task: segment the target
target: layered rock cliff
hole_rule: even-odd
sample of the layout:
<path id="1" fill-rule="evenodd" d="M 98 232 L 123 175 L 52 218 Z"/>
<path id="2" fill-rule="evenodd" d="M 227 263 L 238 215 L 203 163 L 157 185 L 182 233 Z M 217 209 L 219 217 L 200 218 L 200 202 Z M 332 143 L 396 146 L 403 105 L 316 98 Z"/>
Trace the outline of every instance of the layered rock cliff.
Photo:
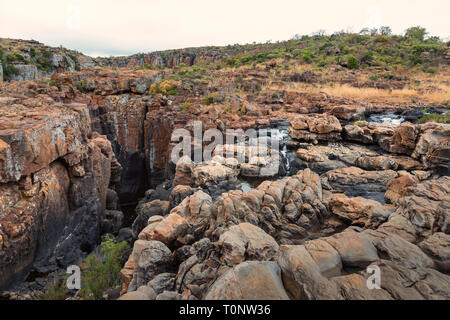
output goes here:
<path id="1" fill-rule="evenodd" d="M 78 261 L 82 252 L 89 253 L 99 241 L 101 224 L 106 204 L 107 188 L 113 188 L 121 169 L 114 154 L 110 143 L 106 137 L 91 131 L 89 110 L 86 105 L 75 103 L 62 104 L 52 98 L 52 90 L 45 86 L 25 82 L 1 86 L 0 91 L 0 268 L 0 288 L 24 277 L 31 269 L 45 273 Z"/>

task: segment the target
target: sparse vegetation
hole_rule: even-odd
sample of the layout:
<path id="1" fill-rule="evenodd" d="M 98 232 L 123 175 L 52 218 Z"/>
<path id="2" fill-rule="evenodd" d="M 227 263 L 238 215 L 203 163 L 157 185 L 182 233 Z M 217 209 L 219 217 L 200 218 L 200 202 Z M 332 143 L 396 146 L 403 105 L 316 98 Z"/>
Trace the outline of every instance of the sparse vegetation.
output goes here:
<path id="1" fill-rule="evenodd" d="M 43 300 L 63 300 L 67 297 L 68 293 L 68 290 L 66 284 L 67 278 L 60 275 L 61 276 L 56 276 L 51 283 L 47 285 L 46 291 L 40 295 L 40 299 Z"/>
<path id="2" fill-rule="evenodd" d="M 439 114 L 426 114 L 419 119 L 418 122 L 419 123 L 423 124 L 424 123 L 430 122 L 445 123 L 450 123 L 450 111 L 447 111 L 446 113 L 438 115 Z"/>
<path id="3" fill-rule="evenodd" d="M 188 102 L 186 102 L 181 105 L 180 106 L 180 111 L 183 112 L 187 112 L 192 105 L 192 103 Z"/>
<path id="4" fill-rule="evenodd" d="M 179 84 L 177 81 L 171 80 L 165 80 L 163 81 L 158 83 L 158 82 L 153 83 L 150 87 L 149 92 L 150 95 L 162 94 L 168 96 L 170 95 L 175 96 L 179 93 L 177 91 Z"/>
<path id="5" fill-rule="evenodd" d="M 84 262 L 88 268 L 82 272 L 81 288 L 80 293 L 83 299 L 101 299 L 105 290 L 112 287 L 120 284 L 120 271 L 122 267 L 122 260 L 126 251 L 129 247 L 128 243 L 124 241 L 119 243 L 111 236 L 107 236 L 105 240 L 101 244 L 101 255 L 92 254 L 87 257 Z"/>
<path id="6" fill-rule="evenodd" d="M 210 105 L 215 103 L 219 103 L 225 100 L 216 92 L 214 92 L 202 98 L 202 104 L 206 105 Z"/>

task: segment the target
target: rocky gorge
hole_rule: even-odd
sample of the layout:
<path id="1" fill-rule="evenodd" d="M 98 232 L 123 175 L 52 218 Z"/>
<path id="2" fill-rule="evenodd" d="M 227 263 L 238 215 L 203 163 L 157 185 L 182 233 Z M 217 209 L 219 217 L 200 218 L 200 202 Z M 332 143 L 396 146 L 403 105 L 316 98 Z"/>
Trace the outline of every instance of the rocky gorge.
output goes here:
<path id="1" fill-rule="evenodd" d="M 218 70 L 213 80 L 190 78 L 172 79 L 178 64 L 193 65 L 194 58 L 186 53 L 177 53 L 164 61 L 153 54 L 83 66 L 81 70 L 56 70 L 48 81 L 20 81 L 0 82 L 0 288 L 5 290 L 4 298 L 36 298 L 35 293 L 44 290 L 51 275 L 75 264 L 94 251 L 106 233 L 132 246 L 123 262 L 120 286 L 106 298 L 125 300 L 254 299 L 340 300 L 375 299 L 450 299 L 450 123 L 418 122 L 426 108 L 433 107 L 441 114 L 448 112 L 448 106 L 416 105 L 411 103 L 371 102 L 312 92 L 302 93 L 273 86 L 261 91 L 257 88 L 281 80 L 270 63 L 256 70 Z M 201 122 L 203 132 L 215 128 L 225 135 L 227 130 L 268 129 L 281 148 L 252 158 L 249 144 L 239 150 L 235 145 L 223 143 L 215 147 L 212 160 L 196 162 L 187 155 L 175 164 L 170 155 L 177 142 L 172 139 L 173 132 L 182 128 L 193 134 L 195 122 Z M 381 281 L 379 289 L 368 289 L 369 268 L 374 266 L 380 270 Z M 211 63 L 228 56 L 211 50 L 195 56 L 201 61 Z M 263 169 L 273 162 L 269 155 L 276 155 L 278 169 L 267 175 Z M 239 152 L 244 153 L 245 163 L 232 160 Z M 161 68 L 134 68 L 144 62 Z M 193 150 L 208 146 L 192 144 Z M 232 152 L 232 159 L 224 157 L 225 152 Z"/>

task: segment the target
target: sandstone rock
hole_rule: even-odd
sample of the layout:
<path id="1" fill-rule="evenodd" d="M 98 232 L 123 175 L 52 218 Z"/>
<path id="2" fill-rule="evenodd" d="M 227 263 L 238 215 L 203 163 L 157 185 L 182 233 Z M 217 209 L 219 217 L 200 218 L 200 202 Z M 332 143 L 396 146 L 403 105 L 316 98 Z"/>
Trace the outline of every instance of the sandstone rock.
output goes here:
<path id="1" fill-rule="evenodd" d="M 323 276 L 328 278 L 340 275 L 342 268 L 342 262 L 339 253 L 329 244 L 325 241 L 320 239 L 305 242 L 305 247 L 315 262 L 319 267 L 320 272 Z"/>
<path id="2" fill-rule="evenodd" d="M 224 261 L 229 264 L 238 264 L 242 262 L 246 259 L 251 260 L 269 260 L 274 256 L 278 249 L 278 245 L 274 239 L 259 228 L 249 223 L 243 223 L 232 227 L 226 232 L 222 234 L 219 240 L 219 245 L 222 246 Z"/>
<path id="3" fill-rule="evenodd" d="M 187 197 L 195 193 L 196 189 L 189 186 L 183 185 L 176 185 L 172 190 L 169 200 L 170 203 L 169 210 L 177 206 Z"/>
<path id="4" fill-rule="evenodd" d="M 366 171 L 356 167 L 348 167 L 329 171 L 325 173 L 325 177 L 334 190 L 338 192 L 343 192 L 350 196 L 362 196 L 368 198 L 374 198 L 380 201 L 384 198 L 378 195 L 385 192 L 387 182 L 397 177 L 398 174 L 394 171 L 390 170 L 376 171 Z"/>
<path id="5" fill-rule="evenodd" d="M 243 262 L 228 271 L 215 281 L 208 292 L 205 298 L 207 300 L 287 300 L 289 299 L 283 287 L 280 276 L 280 269 L 275 262 Z"/>
<path id="6" fill-rule="evenodd" d="M 133 231 L 136 236 L 140 233 L 141 230 L 147 226 L 148 219 L 153 216 L 164 216 L 167 214 L 169 206 L 169 201 L 154 200 L 150 202 L 144 203 L 138 205 L 135 210 L 137 214 L 137 217 L 133 223 L 132 227 Z"/>
<path id="7" fill-rule="evenodd" d="M 47 166 L 58 158 L 75 151 L 87 138 L 90 119 L 86 105 L 63 105 L 54 104 L 29 108 L 23 105 L 12 105 L 3 107 L 0 113 L 0 157 L 3 161 L 0 167 L 0 182 L 8 182 L 17 181 L 23 176 L 29 175 Z"/>
<path id="8" fill-rule="evenodd" d="M 190 185 L 193 181 L 192 174 L 193 166 L 194 168 L 193 163 L 189 156 L 183 156 L 176 164 L 176 168 L 174 180 L 173 183 L 174 188 L 178 185 Z"/>
<path id="9" fill-rule="evenodd" d="M 183 200 L 180 205 L 171 210 L 171 214 L 175 213 L 184 218 L 192 225 L 193 225 L 197 228 L 201 228 L 209 226 L 210 221 L 211 217 L 211 212 L 212 200 L 210 196 L 202 191 L 197 191 L 197 192 Z"/>
<path id="10" fill-rule="evenodd" d="M 155 292 L 152 287 L 146 286 L 142 286 L 137 289 L 137 291 L 129 292 L 121 296 L 118 300 L 155 300 L 156 296 Z"/>
<path id="11" fill-rule="evenodd" d="M 409 300 L 438 299 L 448 299 L 450 296 L 449 287 L 450 281 L 450 277 L 429 268 L 420 268 L 415 270 L 404 267 L 397 263 L 383 260 L 379 265 L 381 274 L 384 274 L 381 278 L 381 288 L 389 293 L 394 299 Z"/>
<path id="12" fill-rule="evenodd" d="M 383 223 L 377 230 L 389 233 L 394 234 L 401 237 L 407 241 L 414 243 L 417 241 L 418 234 L 413 225 L 409 220 L 400 214 L 396 210 L 396 212 L 392 214 L 389 218 L 387 222 Z"/>
<path id="13" fill-rule="evenodd" d="M 155 223 L 154 227 L 152 226 L 151 232 L 140 233 L 139 239 L 151 240 L 155 240 L 160 241 L 169 246 L 171 246 L 175 240 L 179 237 L 183 236 L 189 227 L 188 222 L 177 214 L 176 213 L 172 213 L 159 222 Z"/>
<path id="14" fill-rule="evenodd" d="M 389 157 L 385 156 L 378 156 L 372 157 L 364 156 L 359 158 L 358 158 L 355 164 L 357 166 L 363 169 L 370 170 L 382 170 L 397 169 L 397 163 Z"/>
<path id="15" fill-rule="evenodd" d="M 336 249 L 340 256 L 344 267 L 365 267 L 378 259 L 377 250 L 368 236 L 363 233 L 359 233 L 354 231 L 349 231 L 345 231 L 323 239 L 325 241 L 329 243 L 332 247 Z"/>
<path id="16" fill-rule="evenodd" d="M 156 300 L 181 300 L 182 298 L 182 297 L 179 293 L 172 291 L 164 291 L 156 297 Z"/>
<path id="17" fill-rule="evenodd" d="M 403 197 L 398 200 L 398 205 L 396 212 L 410 221 L 414 227 L 418 235 L 425 236 L 431 235 L 433 232 L 440 231 L 447 233 L 449 229 L 450 207 L 450 201 L 448 201 L 450 190 L 450 178 L 445 176 L 435 180 L 430 180 L 420 183 L 415 187 L 411 187 L 407 189 L 407 196 Z"/>
<path id="18" fill-rule="evenodd" d="M 154 277 L 148 284 L 148 286 L 152 288 L 157 295 L 162 293 L 165 291 L 173 291 L 174 289 L 174 282 L 175 274 L 169 273 L 163 273 Z"/>
<path id="19" fill-rule="evenodd" d="M 346 125 L 344 128 L 345 135 L 349 141 L 355 141 L 363 143 L 373 143 L 374 141 L 371 130 L 365 126 L 361 127 L 362 126 L 352 125 Z"/>
<path id="20" fill-rule="evenodd" d="M 119 298 L 118 300 L 134 300 L 132 301 L 141 300 L 152 300 L 154 299 L 150 299 L 145 293 L 138 291 L 134 291 L 132 292 L 126 293 Z"/>
<path id="21" fill-rule="evenodd" d="M 224 270 L 219 260 L 219 253 L 208 238 L 203 238 L 192 245 L 190 251 L 191 256 L 180 264 L 176 278 L 176 288 L 177 292 L 189 292 L 198 299 L 203 299 L 205 296 L 207 291 L 211 286 L 212 282 L 222 274 Z"/>
<path id="22" fill-rule="evenodd" d="M 281 246 L 278 254 L 279 256 L 277 260 L 281 270 L 284 288 L 292 299 L 301 300 L 332 299 L 342 300 L 342 297 L 335 283 L 331 282 L 322 275 L 319 267 L 304 246 Z"/>
<path id="23" fill-rule="evenodd" d="M 214 163 L 209 164 L 199 165 L 194 167 L 193 171 L 193 175 L 194 183 L 199 186 L 209 186 L 213 184 L 217 184 L 221 181 L 231 181 L 236 179 L 238 172 L 226 166 L 220 164 Z"/>
<path id="24" fill-rule="evenodd" d="M 361 275 L 356 273 L 351 274 L 332 278 L 332 281 L 338 284 L 339 287 L 342 294 L 346 300 L 393 300 L 390 294 L 386 291 L 382 289 L 374 289 L 370 290 L 367 286 L 367 279 Z"/>
<path id="25" fill-rule="evenodd" d="M 369 236 L 378 251 L 383 253 L 383 257 L 392 261 L 397 262 L 406 267 L 412 269 L 420 267 L 433 267 L 433 261 L 415 245 L 398 236 L 391 234 L 386 234 L 379 231 L 371 230 L 365 230 L 363 233 Z"/>
<path id="26" fill-rule="evenodd" d="M 449 173 L 448 159 L 450 158 L 449 154 L 450 150 L 450 124 L 445 124 L 429 123 L 420 126 L 421 134 L 413 153 L 412 152 L 412 157 L 422 161 L 426 168 L 432 168 L 442 172 L 442 174 L 448 175 Z"/>
<path id="27" fill-rule="evenodd" d="M 133 252 L 134 268 L 134 272 L 136 276 L 137 287 L 145 285 L 158 274 L 166 272 L 171 269 L 172 257 L 171 251 L 162 243 L 158 241 L 153 241 L 137 240 L 134 244 Z"/>
<path id="28" fill-rule="evenodd" d="M 388 218 L 392 211 L 388 208 L 382 206 L 379 202 L 361 197 L 349 198 L 343 194 L 334 194 L 329 203 L 330 208 L 333 213 L 334 214 L 354 225 L 359 225 L 372 228 L 377 227 Z"/>
<path id="29" fill-rule="evenodd" d="M 359 119 L 364 116 L 365 110 L 365 108 L 361 106 L 353 105 L 342 105 L 340 106 L 335 106 L 330 109 L 329 113 L 335 116 L 340 119 L 344 120 Z"/>
<path id="30" fill-rule="evenodd" d="M 409 175 L 405 175 L 392 180 L 387 182 L 386 186 L 385 201 L 388 203 L 394 203 L 400 198 L 406 195 L 408 187 L 412 186 L 416 186 L 417 180 L 413 176 Z"/>
<path id="31" fill-rule="evenodd" d="M 391 162 L 387 160 L 380 161 L 381 165 L 376 161 L 372 161 L 372 159 L 378 159 L 378 153 L 367 147 L 354 144 L 342 143 L 331 143 L 326 146 L 322 145 L 310 145 L 304 146 L 296 151 L 297 161 L 301 168 L 307 167 L 320 174 L 331 170 L 343 168 L 350 166 L 357 166 L 371 170 L 376 169 L 384 163 L 387 169 L 391 168 Z"/>
<path id="32" fill-rule="evenodd" d="M 414 149 L 416 145 L 415 140 L 416 142 L 417 132 L 416 125 L 412 124 L 408 122 L 405 122 L 395 129 L 392 137 L 380 139 L 379 143 L 380 147 L 389 152 L 394 153 L 407 154 L 411 154 Z"/>
<path id="33" fill-rule="evenodd" d="M 418 245 L 426 254 L 434 259 L 436 267 L 438 270 L 444 273 L 448 273 L 450 269 L 450 235 L 440 232 L 434 234 L 427 238 Z"/>
<path id="34" fill-rule="evenodd" d="M 316 114 L 314 115 L 297 115 L 290 120 L 290 131 L 289 133 L 292 138 L 301 140 L 310 141 L 327 140 L 334 141 L 341 140 L 340 132 L 343 130 L 337 118 L 331 115 L 325 114 Z"/>

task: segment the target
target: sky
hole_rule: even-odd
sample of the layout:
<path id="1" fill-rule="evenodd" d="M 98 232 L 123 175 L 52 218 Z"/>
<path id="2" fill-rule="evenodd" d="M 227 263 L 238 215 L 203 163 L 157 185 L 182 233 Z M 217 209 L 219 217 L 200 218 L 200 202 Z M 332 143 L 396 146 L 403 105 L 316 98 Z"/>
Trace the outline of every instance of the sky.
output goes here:
<path id="1" fill-rule="evenodd" d="M 147 0 L 119 0 L 0 0 L 0 37 L 6 38 L 33 39 L 52 46 L 63 46 L 91 56 L 115 56 L 169 49 L 214 45 L 241 44 L 291 39 L 295 34 L 309 34 L 321 30 L 331 33 L 342 30 L 357 32 L 366 27 L 390 26 L 395 34 L 403 34 L 408 27 L 419 25 L 425 27 L 431 35 L 447 39 L 450 35 L 450 0 L 305 0 Z"/>

